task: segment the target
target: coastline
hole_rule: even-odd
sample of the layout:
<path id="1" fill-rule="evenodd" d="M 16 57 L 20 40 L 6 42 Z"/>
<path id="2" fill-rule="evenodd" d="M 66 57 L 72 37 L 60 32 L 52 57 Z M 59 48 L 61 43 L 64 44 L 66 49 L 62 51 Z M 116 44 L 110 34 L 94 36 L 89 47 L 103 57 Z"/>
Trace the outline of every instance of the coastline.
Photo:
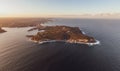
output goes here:
<path id="1" fill-rule="evenodd" d="M 0 33 L 8 32 L 5 30 L 0 27 Z"/>
<path id="2" fill-rule="evenodd" d="M 28 41 L 29 41 L 40 44 L 48 43 L 57 42 L 63 42 L 73 44 L 85 44 L 90 46 L 99 45 L 101 44 L 99 40 L 95 40 L 95 42 L 93 43 L 89 43 L 77 42 L 71 42 L 64 40 L 55 40 L 43 41 L 36 41 L 29 38 Z"/>
<path id="3" fill-rule="evenodd" d="M 91 46 L 96 45 L 100 45 L 100 41 L 95 39 L 94 37 L 95 42 L 79 42 L 75 40 L 70 41 L 72 40 L 44 40 L 46 41 L 42 40 L 44 41 L 38 40 L 40 41 L 36 40 L 30 39 L 35 36 L 33 35 L 27 35 L 25 36 L 29 38 L 29 41 L 31 41 L 35 43 L 41 44 L 45 43 L 58 42 L 62 42 L 74 44 L 85 44 Z M 86 33 L 79 28 L 81 32 L 81 34 L 86 35 L 88 35 Z M 45 31 L 44 29 L 43 33 Z"/>

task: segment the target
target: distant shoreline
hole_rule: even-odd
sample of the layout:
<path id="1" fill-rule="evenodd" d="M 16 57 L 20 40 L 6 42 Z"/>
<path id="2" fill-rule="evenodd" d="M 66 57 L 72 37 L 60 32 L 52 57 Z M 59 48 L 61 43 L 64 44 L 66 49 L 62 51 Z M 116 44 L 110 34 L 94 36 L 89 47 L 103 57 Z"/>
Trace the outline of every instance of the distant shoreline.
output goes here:
<path id="1" fill-rule="evenodd" d="M 16 28 L 27 27 L 32 27 L 37 26 L 41 24 L 42 24 L 53 21 L 52 19 L 46 18 L 22 18 L 18 19 L 20 18 L 14 19 L 15 18 L 9 19 L 10 18 L 1 19 L 0 17 L 0 27 L 7 27 L 11 28 L 18 27 Z"/>

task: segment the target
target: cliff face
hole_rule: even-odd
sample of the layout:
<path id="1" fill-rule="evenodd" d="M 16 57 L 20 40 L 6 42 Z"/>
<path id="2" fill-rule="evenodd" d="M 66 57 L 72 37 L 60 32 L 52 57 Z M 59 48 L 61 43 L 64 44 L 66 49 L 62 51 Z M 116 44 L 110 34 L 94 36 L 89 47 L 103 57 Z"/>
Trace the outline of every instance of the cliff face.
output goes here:
<path id="1" fill-rule="evenodd" d="M 3 30 L 0 26 L 0 33 L 6 32 L 7 31 Z"/>
<path id="2" fill-rule="evenodd" d="M 94 38 L 83 34 L 81 30 L 77 27 L 62 26 L 48 26 L 43 28 L 40 30 L 45 30 L 43 32 L 39 32 L 35 35 L 31 37 L 33 38 L 30 39 L 37 41 L 44 41 L 55 40 L 60 41 L 65 40 L 63 41 L 74 43 L 75 41 L 75 43 L 79 42 L 84 43 L 90 43 L 95 42 L 95 39 Z"/>

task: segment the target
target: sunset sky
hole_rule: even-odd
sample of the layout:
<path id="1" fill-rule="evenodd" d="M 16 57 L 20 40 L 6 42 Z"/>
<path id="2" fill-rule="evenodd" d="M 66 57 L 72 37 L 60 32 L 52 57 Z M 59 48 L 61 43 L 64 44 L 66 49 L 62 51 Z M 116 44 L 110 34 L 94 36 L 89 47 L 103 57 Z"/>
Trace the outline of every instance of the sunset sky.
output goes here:
<path id="1" fill-rule="evenodd" d="M 101 16 L 105 15 L 110 16 L 119 16 L 120 10 L 120 0 L 0 0 L 0 17 L 33 17 L 50 16 L 75 16 L 73 17 L 78 16 L 76 17 L 81 16 L 88 16 L 86 17 L 93 16 Z"/>

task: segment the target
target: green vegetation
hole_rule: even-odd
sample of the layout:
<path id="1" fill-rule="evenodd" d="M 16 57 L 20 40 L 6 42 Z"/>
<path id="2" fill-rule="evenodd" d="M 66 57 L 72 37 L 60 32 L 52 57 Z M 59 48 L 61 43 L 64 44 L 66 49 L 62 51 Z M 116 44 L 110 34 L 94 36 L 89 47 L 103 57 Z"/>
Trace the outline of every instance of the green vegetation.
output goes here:
<path id="1" fill-rule="evenodd" d="M 35 41 L 39 41 L 37 42 L 41 41 L 56 40 L 60 41 L 63 40 L 69 42 L 83 42 L 81 43 L 95 42 L 95 39 L 92 37 L 86 35 L 82 33 L 80 29 L 77 27 L 62 26 L 47 26 L 43 28 L 42 26 L 42 29 L 40 28 L 37 29 L 41 30 L 39 29 L 43 30 L 45 31 L 39 32 L 35 35 L 34 36 L 33 35 L 31 39 Z"/>

